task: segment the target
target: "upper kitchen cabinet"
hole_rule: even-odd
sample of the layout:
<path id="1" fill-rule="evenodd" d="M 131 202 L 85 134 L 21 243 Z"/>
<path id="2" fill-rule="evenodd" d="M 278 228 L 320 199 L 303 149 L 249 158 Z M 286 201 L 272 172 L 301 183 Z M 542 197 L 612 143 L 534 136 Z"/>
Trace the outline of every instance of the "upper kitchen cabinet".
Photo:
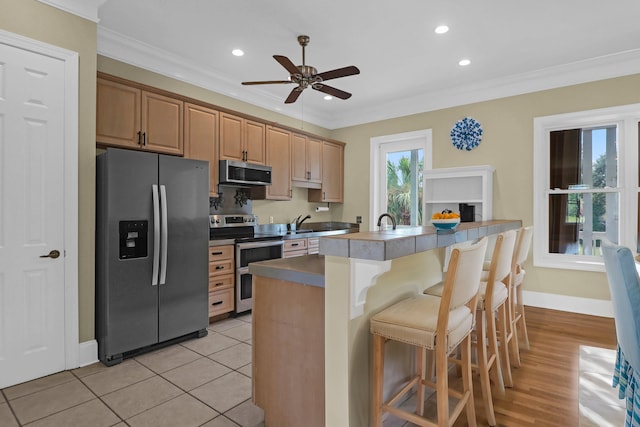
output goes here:
<path id="1" fill-rule="evenodd" d="M 343 195 L 344 191 L 344 146 L 340 144 L 324 141 L 322 143 L 322 183 L 320 189 L 314 189 L 310 188 L 308 191 L 308 202 L 338 202 L 342 203 L 344 199 Z"/>
<path id="2" fill-rule="evenodd" d="M 183 155 L 183 101 L 107 79 L 97 78 L 97 99 L 96 140 L 98 144 L 109 146 L 147 150 L 160 153 L 179 155 Z"/>
<path id="3" fill-rule="evenodd" d="M 266 155 L 267 165 L 272 166 L 272 184 L 269 186 L 258 187 L 252 190 L 252 198 L 257 199 L 282 200 L 291 200 L 292 196 L 291 185 L 291 141 L 292 135 L 289 131 L 276 127 L 266 126 Z"/>
<path id="4" fill-rule="evenodd" d="M 293 133 L 292 138 L 292 185 L 297 187 L 320 188 L 322 181 L 322 141 L 308 137 L 304 135 Z"/>
<path id="5" fill-rule="evenodd" d="M 227 113 L 221 111 L 220 116 L 220 124 L 219 155 L 221 160 L 234 160 L 264 165 L 266 163 L 265 146 L 265 134 L 266 128 L 265 124 L 247 119 Z"/>
<path id="6" fill-rule="evenodd" d="M 216 197 L 218 194 L 218 155 L 217 151 L 218 143 L 218 112 L 209 108 L 189 103 L 185 103 L 185 114 L 184 125 L 185 129 L 184 140 L 184 145 L 185 157 L 193 159 L 204 160 L 209 162 L 210 179 L 209 192 L 210 196 Z"/>

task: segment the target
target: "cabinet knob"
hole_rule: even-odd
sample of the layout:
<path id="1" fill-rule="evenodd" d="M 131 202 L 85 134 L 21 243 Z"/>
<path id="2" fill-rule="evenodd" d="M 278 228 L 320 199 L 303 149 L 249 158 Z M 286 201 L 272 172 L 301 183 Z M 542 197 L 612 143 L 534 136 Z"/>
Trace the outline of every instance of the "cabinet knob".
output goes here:
<path id="1" fill-rule="evenodd" d="M 214 268 L 217 270 L 221 270 L 225 268 L 223 265 L 219 265 Z"/>

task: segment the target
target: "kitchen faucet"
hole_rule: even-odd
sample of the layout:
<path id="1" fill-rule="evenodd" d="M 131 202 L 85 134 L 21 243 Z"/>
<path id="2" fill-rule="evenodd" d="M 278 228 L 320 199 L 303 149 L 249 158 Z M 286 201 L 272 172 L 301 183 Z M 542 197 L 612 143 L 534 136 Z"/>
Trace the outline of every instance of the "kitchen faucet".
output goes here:
<path id="1" fill-rule="evenodd" d="M 297 217 L 295 222 L 296 224 L 296 228 L 299 228 L 305 220 L 310 219 L 311 217 L 310 215 L 306 215 L 304 218 L 300 219 L 301 216 L 299 216 Z"/>
<path id="2" fill-rule="evenodd" d="M 382 220 L 384 216 L 389 217 L 392 223 L 392 229 L 395 230 L 396 228 L 396 222 L 393 216 L 388 213 L 384 213 L 380 215 L 378 219 L 377 226 L 380 227 L 382 226 Z"/>

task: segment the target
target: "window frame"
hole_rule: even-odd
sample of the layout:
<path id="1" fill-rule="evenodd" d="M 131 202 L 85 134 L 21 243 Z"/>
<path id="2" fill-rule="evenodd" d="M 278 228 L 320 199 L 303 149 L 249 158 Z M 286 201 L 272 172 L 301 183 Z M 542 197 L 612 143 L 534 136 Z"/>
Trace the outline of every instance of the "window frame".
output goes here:
<path id="1" fill-rule="evenodd" d="M 549 220 L 548 216 L 550 195 L 559 193 L 550 189 L 550 132 L 575 128 L 589 128 L 617 124 L 618 172 L 619 181 L 617 189 L 605 188 L 598 192 L 617 192 L 619 200 L 619 227 L 618 244 L 637 249 L 637 235 L 638 196 L 640 188 L 638 184 L 638 122 L 640 122 L 640 103 L 622 106 L 568 113 L 534 118 L 534 142 L 533 146 L 534 158 L 534 226 L 537 231 L 534 235 L 533 244 L 533 266 L 542 267 L 605 272 L 602 258 L 590 255 L 573 255 L 549 253 Z"/>
<path id="2" fill-rule="evenodd" d="M 424 129 L 416 131 L 375 137 L 370 138 L 370 185 L 369 230 L 374 232 L 377 228 L 376 221 L 380 214 L 382 214 L 383 192 L 386 194 L 386 160 L 382 164 L 381 150 L 383 146 L 391 145 L 399 151 L 418 148 L 423 150 L 424 155 L 423 162 L 423 170 L 432 169 L 432 129 Z M 423 216 L 423 223 L 426 221 Z M 384 202 L 386 206 L 386 200 Z"/>

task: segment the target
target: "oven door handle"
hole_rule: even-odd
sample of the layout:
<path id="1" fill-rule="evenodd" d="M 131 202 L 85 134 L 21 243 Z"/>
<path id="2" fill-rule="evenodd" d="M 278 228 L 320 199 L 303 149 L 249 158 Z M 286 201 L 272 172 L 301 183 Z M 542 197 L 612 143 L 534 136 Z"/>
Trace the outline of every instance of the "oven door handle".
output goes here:
<path id="1" fill-rule="evenodd" d="M 240 243 L 236 243 L 237 249 L 241 250 L 259 248 L 263 247 L 276 246 L 282 246 L 285 242 L 282 240 L 271 240 L 273 241 L 250 242 Z"/>

